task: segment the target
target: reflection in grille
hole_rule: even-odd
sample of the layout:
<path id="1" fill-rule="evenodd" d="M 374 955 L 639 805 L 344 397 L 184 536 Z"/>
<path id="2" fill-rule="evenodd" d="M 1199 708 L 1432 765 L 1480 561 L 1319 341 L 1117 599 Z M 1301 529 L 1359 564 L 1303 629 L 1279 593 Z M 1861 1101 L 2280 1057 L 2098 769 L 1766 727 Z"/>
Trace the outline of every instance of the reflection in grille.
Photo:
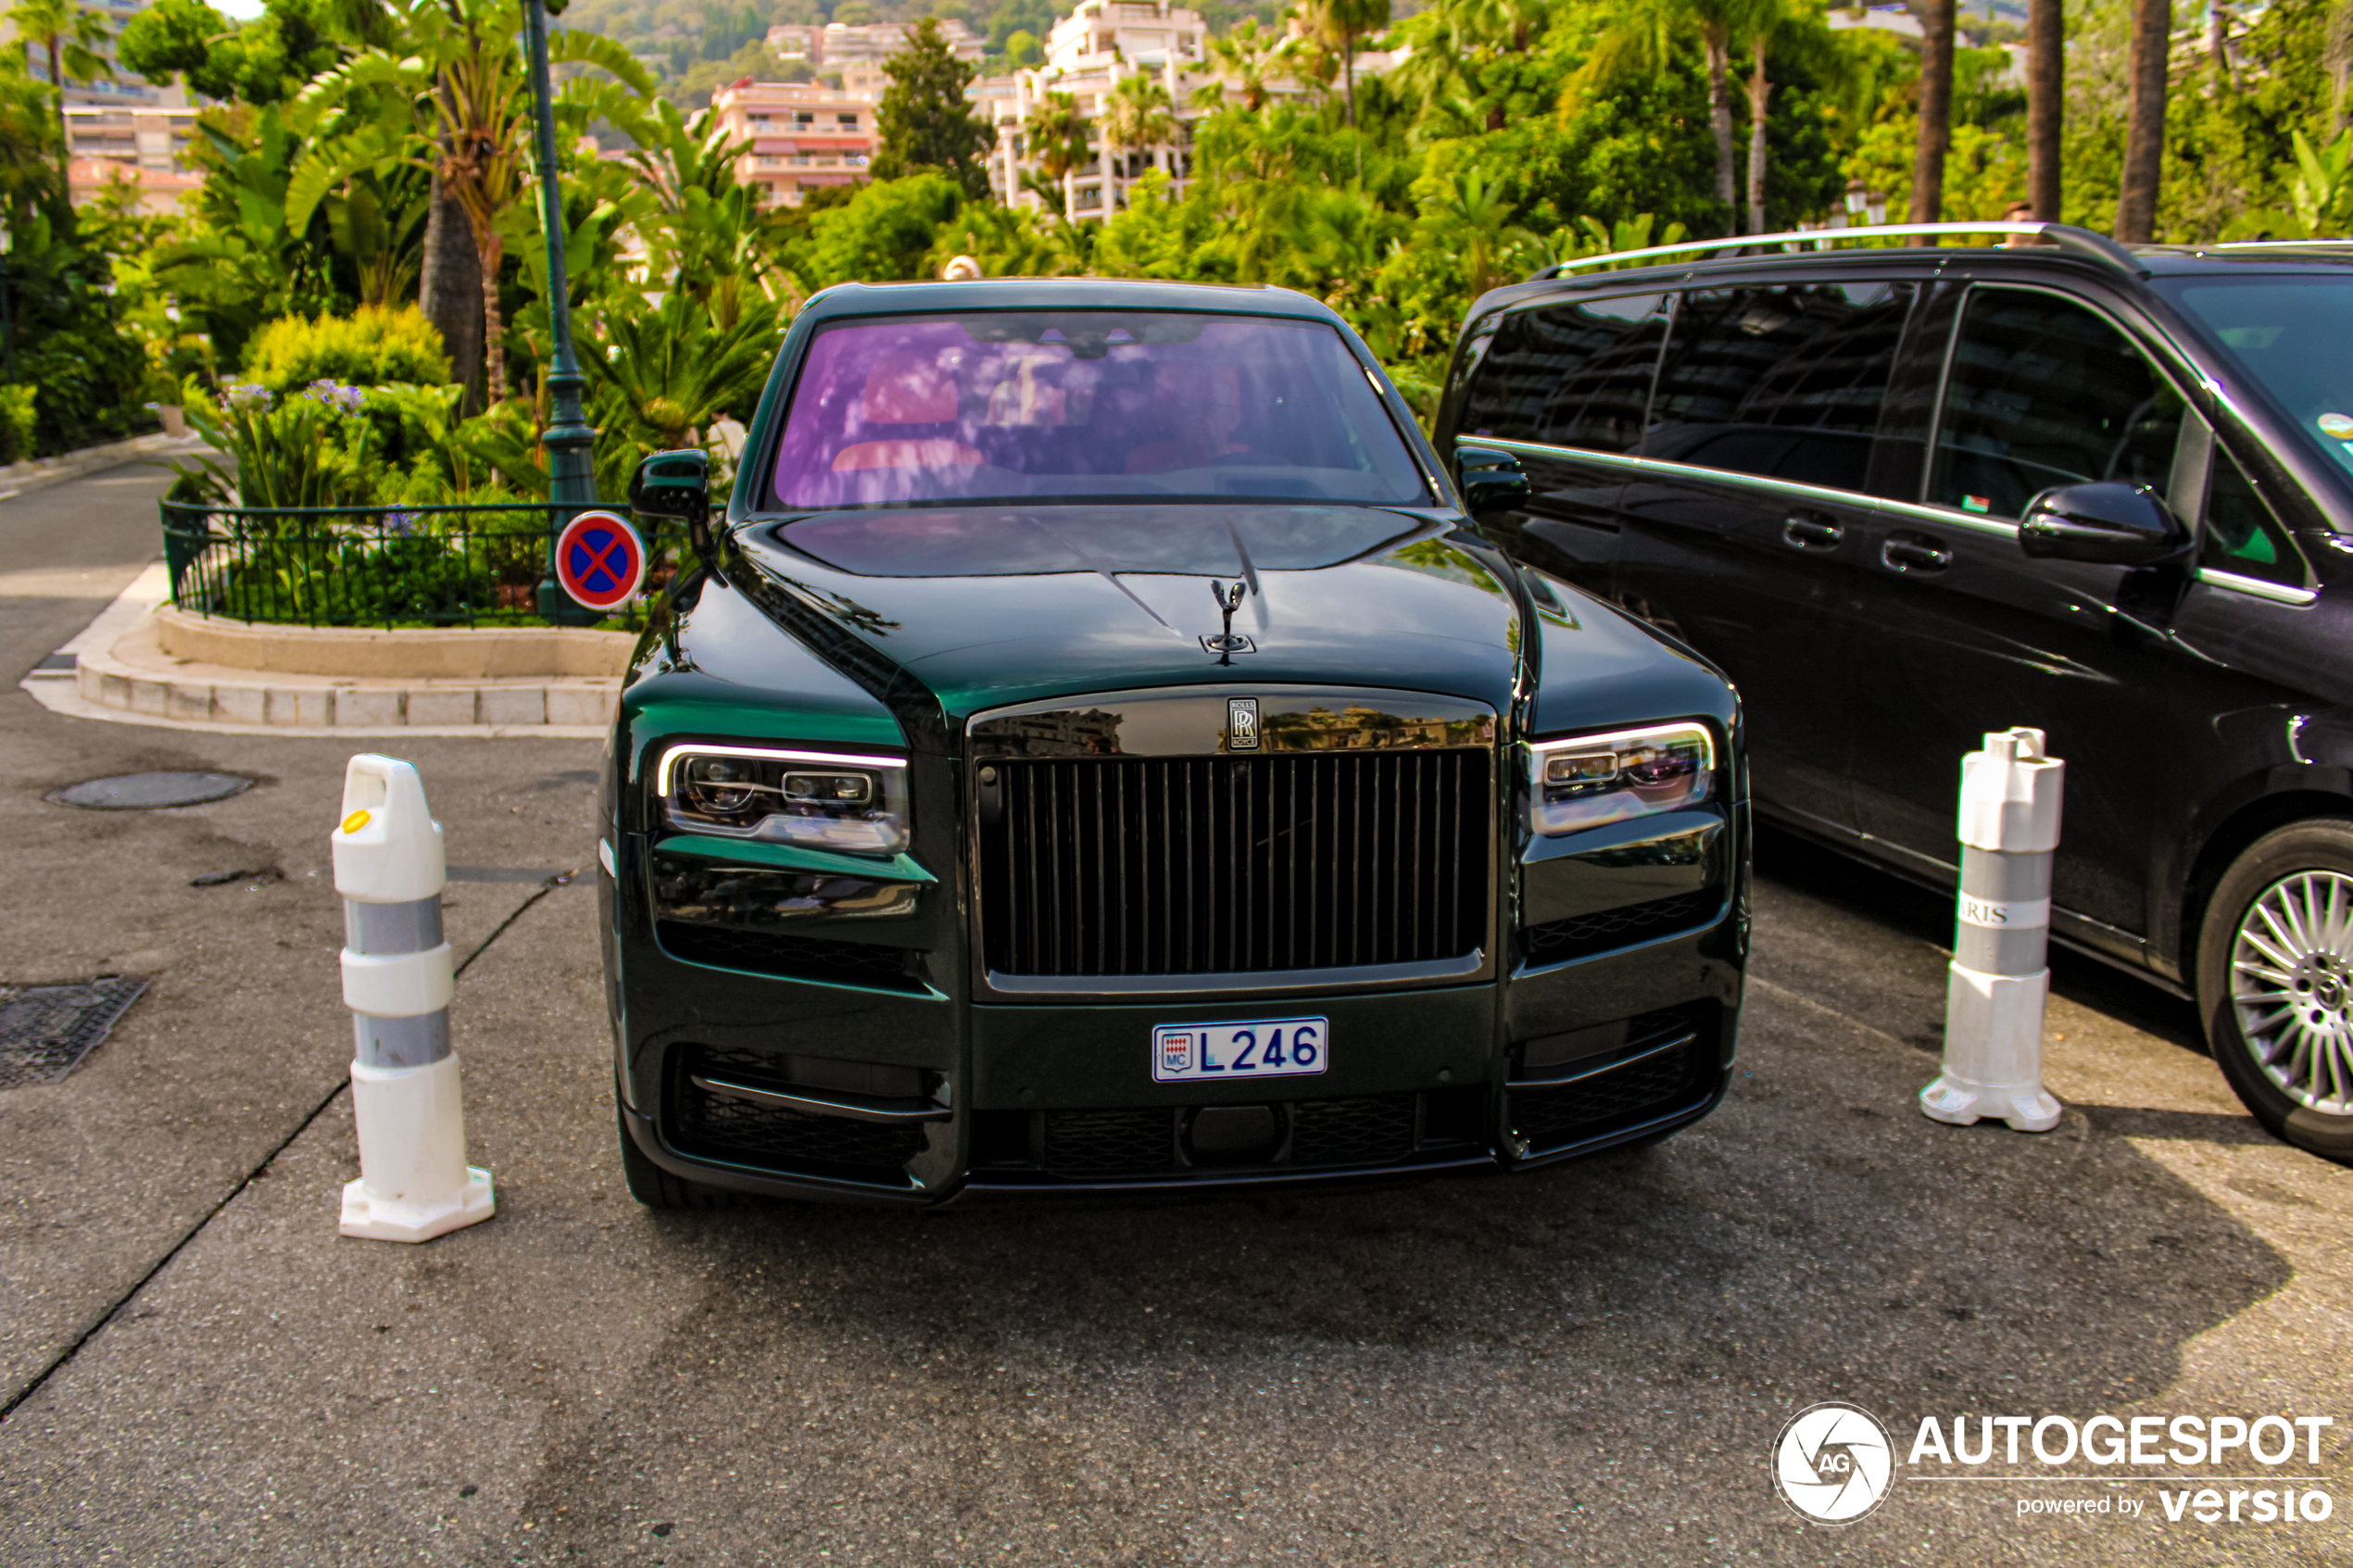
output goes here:
<path id="1" fill-rule="evenodd" d="M 1511 1124 L 1536 1152 L 1604 1128 L 1601 1124 L 1655 1109 L 1684 1096 L 1692 1082 L 1695 1043 L 1684 1045 L 1621 1069 L 1604 1072 L 1555 1089 L 1513 1089 L 1509 1096 Z"/>
<path id="2" fill-rule="evenodd" d="M 1326 1166 L 1387 1162 L 1410 1157 L 1415 1146 L 1415 1096 L 1402 1095 L 1301 1102 L 1293 1107 L 1292 1162 L 1299 1165 Z"/>
<path id="3" fill-rule="evenodd" d="M 1480 945 L 1489 890 L 1489 759 L 1483 750 L 1401 750 L 1354 755 L 1000 761 L 1002 816 L 983 827 L 982 906 L 988 968 L 1003 974 L 1109 976 L 1259 972 L 1393 963 L 1465 957 Z"/>
<path id="4" fill-rule="evenodd" d="M 1711 911 L 1718 895 L 1701 891 L 1530 926 L 1519 933 L 1524 962 L 1533 965 L 1549 964 L 1642 941 L 1698 923 Z"/>
<path id="5" fill-rule="evenodd" d="M 683 1153 L 748 1165 L 800 1169 L 834 1167 L 867 1180 L 891 1175 L 922 1148 L 923 1126 L 883 1124 L 762 1106 L 702 1090 L 689 1077 L 698 1072 L 749 1078 L 769 1060 L 741 1053 L 690 1048 L 686 1052 L 669 1100 L 673 1123 L 669 1141 Z"/>
<path id="6" fill-rule="evenodd" d="M 912 991 L 924 988 L 913 969 L 914 954 L 908 949 L 662 920 L 657 926 L 658 942 L 673 957 L 686 961 L 792 978 Z"/>

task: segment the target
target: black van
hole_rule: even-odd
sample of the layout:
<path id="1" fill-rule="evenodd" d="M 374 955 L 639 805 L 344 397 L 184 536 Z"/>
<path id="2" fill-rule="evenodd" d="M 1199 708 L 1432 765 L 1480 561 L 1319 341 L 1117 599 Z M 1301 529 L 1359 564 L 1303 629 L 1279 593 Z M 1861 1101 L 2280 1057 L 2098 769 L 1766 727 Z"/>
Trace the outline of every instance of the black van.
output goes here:
<path id="1" fill-rule="evenodd" d="M 2197 1001 L 2215 1058 L 2249 1110 L 2295 1145 L 2353 1162 L 2353 245 L 2126 247 L 2082 229 L 2031 225 L 1888 231 L 1876 248 L 1829 249 L 1811 232 L 1575 263 L 1480 298 L 1458 342 L 1436 429 L 1488 533 L 1523 560 L 1627 607 L 1715 662 L 1735 681 L 1748 719 L 1755 809 L 1789 827 L 1938 885 L 1954 884 L 1958 759 L 1992 730 L 2037 725 L 2070 768 L 2052 934 Z"/>

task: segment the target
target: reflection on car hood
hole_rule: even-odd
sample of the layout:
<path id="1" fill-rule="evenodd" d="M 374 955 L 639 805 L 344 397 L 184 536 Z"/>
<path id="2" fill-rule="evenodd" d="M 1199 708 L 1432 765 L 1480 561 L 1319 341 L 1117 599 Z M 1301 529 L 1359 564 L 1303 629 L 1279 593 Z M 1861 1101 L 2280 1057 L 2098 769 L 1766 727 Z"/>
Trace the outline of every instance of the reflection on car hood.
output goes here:
<path id="1" fill-rule="evenodd" d="M 1516 602 L 1493 559 L 1450 538 L 1451 523 L 1369 507 L 1127 506 L 834 512 L 745 530 L 739 543 L 765 582 L 772 614 L 821 615 L 937 696 L 951 722 L 987 708 L 1074 693 L 1171 684 L 1303 683 L 1438 691 L 1509 709 L 1522 638 Z M 1233 616 L 1232 631 L 1255 646 L 1224 665 L 1201 641 L 1224 630 L 1210 582 L 1254 583 Z"/>

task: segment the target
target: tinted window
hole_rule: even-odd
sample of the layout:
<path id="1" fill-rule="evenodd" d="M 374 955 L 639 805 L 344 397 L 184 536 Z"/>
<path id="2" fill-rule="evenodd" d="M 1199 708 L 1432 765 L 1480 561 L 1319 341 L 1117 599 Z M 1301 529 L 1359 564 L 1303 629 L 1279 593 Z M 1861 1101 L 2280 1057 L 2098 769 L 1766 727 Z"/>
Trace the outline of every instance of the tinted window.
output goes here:
<path id="1" fill-rule="evenodd" d="M 1471 375 L 1460 421 L 1460 433 L 1624 453 L 1637 445 L 1665 323 L 1662 295 L 1583 299 L 1510 313 L 1500 321 Z"/>
<path id="2" fill-rule="evenodd" d="M 1648 456 L 1829 486 L 1860 489 L 1914 289 L 1910 284 L 1856 283 L 1689 292 L 1680 299 L 1661 366 L 1643 451 Z"/>
<path id="3" fill-rule="evenodd" d="M 2203 567 L 2301 587 L 2308 580 L 2302 558 L 2289 535 L 2235 459 L 2218 446 L 2213 454 L 2199 562 Z"/>
<path id="4" fill-rule="evenodd" d="M 2086 481 L 2112 481 L 2166 488 L 2183 411 L 2178 395 L 2118 329 L 2088 308 L 2047 294 L 1980 287 L 1968 300 L 1952 354 L 1929 500 L 1966 510 L 2015 519 L 2034 495 L 2052 486 Z"/>
<path id="5" fill-rule="evenodd" d="M 2246 371 L 2283 407 L 2308 445 L 2347 470 L 2353 470 L 2353 282 L 2341 275 L 2162 281 L 2159 286 L 2205 325 Z"/>
<path id="6" fill-rule="evenodd" d="M 1406 503 L 1428 499 L 1417 465 L 1365 372 L 1336 331 L 1322 323 L 1277 319 L 1114 311 L 1003 312 L 844 321 L 823 329 L 810 346 L 793 394 L 773 473 L 774 504 L 793 508 L 1089 496 L 1289 499 Z"/>

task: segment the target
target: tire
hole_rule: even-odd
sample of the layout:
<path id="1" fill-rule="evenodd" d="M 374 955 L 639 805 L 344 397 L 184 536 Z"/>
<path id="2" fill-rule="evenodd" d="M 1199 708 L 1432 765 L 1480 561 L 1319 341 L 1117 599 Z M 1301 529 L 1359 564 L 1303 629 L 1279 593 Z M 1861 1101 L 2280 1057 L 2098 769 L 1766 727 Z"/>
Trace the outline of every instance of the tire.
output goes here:
<path id="1" fill-rule="evenodd" d="M 711 1211 L 737 1208 L 742 1196 L 728 1189 L 711 1186 L 675 1175 L 652 1161 L 637 1145 L 627 1125 L 626 1114 L 616 1090 L 615 1100 L 617 1131 L 623 1169 L 629 1193 L 639 1204 L 650 1210 L 668 1211 Z"/>
<path id="2" fill-rule="evenodd" d="M 2236 1096 L 2261 1123 L 2286 1142 L 2326 1159 L 2353 1165 L 2353 822 L 2325 819 L 2296 823 L 2267 834 L 2246 850 L 2221 879 L 2204 916 L 2197 952 L 2196 991 L 2211 1052 Z"/>

